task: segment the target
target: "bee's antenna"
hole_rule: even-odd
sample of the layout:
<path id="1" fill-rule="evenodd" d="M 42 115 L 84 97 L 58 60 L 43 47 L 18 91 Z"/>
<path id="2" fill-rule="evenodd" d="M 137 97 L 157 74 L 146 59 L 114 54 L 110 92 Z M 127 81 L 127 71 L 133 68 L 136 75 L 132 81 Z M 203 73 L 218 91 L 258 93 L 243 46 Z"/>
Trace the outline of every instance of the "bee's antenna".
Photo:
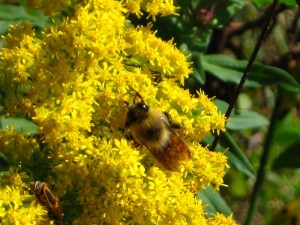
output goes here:
<path id="1" fill-rule="evenodd" d="M 144 102 L 143 97 L 137 92 L 136 91 L 136 96 L 138 96 L 140 98 L 141 102 L 145 103 Z"/>
<path id="2" fill-rule="evenodd" d="M 123 103 L 126 105 L 127 109 L 130 104 L 128 101 L 124 100 L 123 99 L 123 98 L 119 100 L 119 103 L 123 109 L 122 103 L 123 105 Z M 126 93 L 123 95 L 127 94 L 129 93 Z"/>
<path id="3" fill-rule="evenodd" d="M 123 99 L 123 104 L 124 102 L 127 107 L 128 107 L 129 103 L 130 102 L 128 102 L 124 100 Z"/>
<path id="4" fill-rule="evenodd" d="M 143 102 L 144 102 L 143 98 L 132 86 L 128 85 L 129 88 L 134 91 L 136 95 L 134 98 L 134 104 L 135 102 L 135 98 L 136 96 L 139 97 L 142 103 Z"/>

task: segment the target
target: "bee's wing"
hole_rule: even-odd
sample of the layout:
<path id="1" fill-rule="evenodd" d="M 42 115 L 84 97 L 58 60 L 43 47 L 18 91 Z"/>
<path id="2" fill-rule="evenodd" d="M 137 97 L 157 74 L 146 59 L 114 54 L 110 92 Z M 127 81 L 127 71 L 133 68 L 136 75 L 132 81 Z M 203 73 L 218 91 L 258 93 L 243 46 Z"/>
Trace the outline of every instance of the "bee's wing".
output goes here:
<path id="1" fill-rule="evenodd" d="M 191 158 L 191 154 L 189 149 L 188 147 L 178 134 L 170 127 L 168 123 L 164 121 L 169 132 L 169 137 L 167 141 L 159 148 L 157 148 L 145 145 L 155 158 L 167 169 L 173 171 L 178 171 L 179 161 L 187 160 Z"/>

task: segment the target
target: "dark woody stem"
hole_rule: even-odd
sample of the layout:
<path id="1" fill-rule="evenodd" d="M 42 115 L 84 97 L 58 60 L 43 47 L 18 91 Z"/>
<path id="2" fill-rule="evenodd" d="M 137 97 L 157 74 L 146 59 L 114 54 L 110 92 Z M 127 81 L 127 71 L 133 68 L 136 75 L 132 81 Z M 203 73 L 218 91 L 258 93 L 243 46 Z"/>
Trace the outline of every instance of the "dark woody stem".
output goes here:
<path id="1" fill-rule="evenodd" d="M 274 0 L 271 8 L 270 9 L 270 13 L 267 14 L 267 17 L 262 29 L 262 31 L 254 49 L 249 60 L 240 82 L 238 86 L 235 88 L 234 93 L 229 106 L 225 114 L 225 118 L 229 118 L 234 107 L 236 103 L 238 97 L 241 92 L 243 86 L 249 75 L 249 73 L 257 55 L 260 48 L 266 38 L 268 34 L 274 18 L 276 9 L 278 4 L 278 0 Z M 220 131 L 219 135 L 216 135 L 213 142 L 210 147 L 210 150 L 213 151 L 215 150 L 216 146 L 219 141 L 222 134 L 222 131 Z"/>

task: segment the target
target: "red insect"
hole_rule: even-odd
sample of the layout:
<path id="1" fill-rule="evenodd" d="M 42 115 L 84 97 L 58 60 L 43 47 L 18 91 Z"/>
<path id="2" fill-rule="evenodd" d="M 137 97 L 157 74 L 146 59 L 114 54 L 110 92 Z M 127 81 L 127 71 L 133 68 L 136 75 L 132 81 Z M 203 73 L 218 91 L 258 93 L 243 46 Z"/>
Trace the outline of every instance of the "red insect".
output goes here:
<path id="1" fill-rule="evenodd" d="M 54 217 L 56 219 L 60 221 L 62 220 L 63 216 L 60 200 L 56 197 L 45 182 L 36 181 L 32 181 L 31 183 L 30 181 L 30 186 L 33 192 L 40 202 L 45 205 L 52 214 Z"/>

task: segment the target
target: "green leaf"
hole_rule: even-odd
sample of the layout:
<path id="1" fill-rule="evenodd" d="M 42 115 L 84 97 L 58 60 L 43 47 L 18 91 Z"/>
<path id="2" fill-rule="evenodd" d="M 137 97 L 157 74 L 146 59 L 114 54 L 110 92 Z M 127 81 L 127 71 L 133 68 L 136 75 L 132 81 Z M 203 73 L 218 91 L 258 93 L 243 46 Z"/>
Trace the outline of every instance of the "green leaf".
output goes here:
<path id="1" fill-rule="evenodd" d="M 0 19 L 3 20 L 16 20 L 26 18 L 28 15 L 24 7 L 20 6 L 10 5 L 6 5 L 4 4 L 0 6 Z"/>
<path id="2" fill-rule="evenodd" d="M 0 20 L 2 24 L 1 25 L 0 31 L 1 33 L 5 33 L 8 31 L 9 25 L 19 23 L 24 20 L 28 20 L 32 25 L 40 28 L 44 28 L 46 24 L 47 24 L 51 22 L 48 17 L 45 16 L 40 12 L 36 10 L 32 9 L 28 12 L 25 7 L 21 6 L 13 5 L 9 5 L 3 4 L 1 5 L 0 6 Z"/>
<path id="3" fill-rule="evenodd" d="M 231 114 L 229 119 L 226 125 L 226 128 L 232 130 L 240 130 L 257 128 L 264 127 L 269 125 L 269 122 L 267 118 L 257 113 L 257 112 L 245 110 L 240 110 L 234 109 Z M 225 102 L 218 99 L 217 98 L 214 102 L 222 113 L 225 114 L 227 110 L 229 105 Z"/>
<path id="4" fill-rule="evenodd" d="M 234 110 L 231 114 L 231 115 L 227 124 L 226 123 L 226 128 L 230 130 L 241 130 L 257 128 L 265 127 L 269 125 L 269 120 L 265 117 L 257 113 L 257 112 L 245 110 Z"/>
<path id="5" fill-rule="evenodd" d="M 243 7 L 246 1 L 244 0 L 227 0 L 226 2 L 222 1 L 210 1 L 212 2 L 205 0 L 200 0 L 196 1 L 200 7 L 210 10 L 214 15 L 214 20 L 213 18 L 212 24 L 216 27 L 221 27 L 225 25 L 236 13 L 238 11 Z M 194 1 L 189 1 L 192 2 Z"/>
<path id="6" fill-rule="evenodd" d="M 203 67 L 205 71 L 210 73 L 222 81 L 237 84 L 239 84 L 242 77 L 243 72 L 245 69 L 247 65 L 247 61 L 236 60 L 227 56 L 215 54 L 216 55 L 206 55 L 204 56 L 202 61 L 203 63 Z M 260 84 L 258 82 L 254 81 L 247 80 L 245 83 L 245 87 L 256 88 L 260 87 Z"/>
<path id="7" fill-rule="evenodd" d="M 7 33 L 8 30 L 10 25 L 18 24 L 16 23 L 18 22 L 8 21 L 0 21 L 0 34 L 4 34 Z"/>
<path id="8" fill-rule="evenodd" d="M 239 171 L 249 177 L 254 177 L 255 175 L 254 170 L 248 159 L 244 160 L 244 161 L 239 158 L 230 151 L 225 152 L 225 154 L 228 157 L 229 165 L 234 167 L 237 171 Z M 233 148 L 229 148 L 230 150 Z M 247 161 L 247 163 L 244 162 Z"/>
<path id="9" fill-rule="evenodd" d="M 259 63 L 254 63 L 250 71 L 248 79 L 245 84 L 246 87 L 250 87 L 255 88 L 261 85 L 265 85 L 278 84 L 280 88 L 292 92 L 300 92 L 300 87 L 298 83 L 290 74 L 283 70 L 278 68 L 269 66 Z M 203 64 L 204 70 L 211 73 L 216 77 L 223 81 L 238 84 L 246 67 L 248 62 L 244 60 L 237 60 L 232 58 L 225 55 L 217 54 L 210 55 L 205 55 L 202 60 Z"/>
<path id="10" fill-rule="evenodd" d="M 275 169 L 288 168 L 300 168 L 300 141 L 297 141 L 291 145 L 282 153 L 277 157 L 273 164 L 273 168 Z"/>
<path id="11" fill-rule="evenodd" d="M 198 54 L 205 51 L 208 45 L 211 38 L 212 32 L 211 30 L 210 30 L 203 33 L 202 32 L 201 39 L 199 39 L 195 38 L 193 33 L 188 32 L 188 34 L 181 34 L 179 42 L 180 43 L 180 49 L 183 50 L 183 48 L 186 54 L 186 50 L 187 50 L 191 52 L 197 52 Z"/>
<path id="12" fill-rule="evenodd" d="M 213 99 L 214 104 L 216 105 L 223 115 L 224 114 L 225 114 L 228 108 L 229 104 L 226 102 L 219 99 Z"/>
<path id="13" fill-rule="evenodd" d="M 28 135 L 28 134 L 33 135 L 37 135 L 38 133 L 37 128 L 39 127 L 31 121 L 24 118 L 6 118 L 3 116 L 1 116 L 0 119 L 0 129 L 2 130 L 14 128 L 15 131 Z"/>
<path id="14" fill-rule="evenodd" d="M 261 8 L 268 4 L 270 4 L 274 1 L 272 0 L 252 0 L 256 5 L 259 8 Z M 280 0 L 279 3 L 284 4 L 288 6 L 294 6 L 295 8 L 296 4 L 296 1 L 294 0 Z"/>
<path id="15" fill-rule="evenodd" d="M 226 55 L 220 54 L 211 54 L 207 55 L 204 55 L 203 59 L 204 61 L 205 62 L 212 65 L 216 65 L 221 67 L 222 68 L 227 68 L 238 71 L 242 71 L 246 68 L 247 64 L 247 61 L 245 60 L 238 60 L 233 58 Z"/>
<path id="16" fill-rule="evenodd" d="M 259 63 L 254 63 L 251 69 L 249 77 L 249 80 L 254 80 L 262 84 L 267 85 L 278 83 L 279 87 L 285 90 L 292 92 L 298 92 L 300 91 L 300 87 L 297 81 L 287 72 L 281 69 L 275 67 L 269 66 Z"/>
<path id="17" fill-rule="evenodd" d="M 197 52 L 192 52 L 193 69 L 193 72 L 192 77 L 196 79 L 200 84 L 204 84 L 205 80 L 205 73 L 203 69 L 202 60 L 202 54 L 200 54 Z"/>
<path id="18" fill-rule="evenodd" d="M 252 165 L 249 161 L 248 159 L 243 152 L 232 138 L 228 132 L 223 132 L 222 137 L 221 135 L 220 143 L 222 146 L 222 148 L 217 146 L 216 151 L 220 152 L 225 153 L 229 160 L 229 164 L 231 165 L 239 171 L 249 177 L 253 177 L 255 175 L 254 170 Z M 214 139 L 214 135 L 210 135 L 205 137 L 202 141 L 205 144 L 211 144 Z M 225 151 L 224 148 L 228 148 L 229 150 L 230 151 Z"/>
<path id="19" fill-rule="evenodd" d="M 276 124 L 274 133 L 273 138 L 273 144 L 281 145 L 285 147 L 287 147 L 292 144 L 297 140 L 300 140 L 300 121 L 296 119 L 295 118 L 294 113 L 290 112 L 282 119 L 277 121 Z"/>
<path id="20" fill-rule="evenodd" d="M 245 0 L 230 0 L 226 2 L 226 7 L 224 10 L 220 10 L 220 11 L 216 16 L 217 21 L 218 19 L 218 24 L 223 25 L 225 25 L 236 13 L 239 10 L 244 6 L 245 2 Z M 215 7 L 218 8 L 222 7 L 223 4 L 224 6 L 224 2 L 220 1 L 220 5 Z"/>
<path id="21" fill-rule="evenodd" d="M 244 173 L 240 173 L 239 171 L 234 171 L 232 169 L 228 175 L 227 182 L 225 182 L 230 184 L 228 188 L 229 188 L 229 192 L 231 193 L 231 196 L 233 196 L 237 199 L 247 198 L 249 195 L 249 184 L 247 183 L 248 177 L 246 177 Z"/>
<path id="22" fill-rule="evenodd" d="M 209 187 L 204 190 L 203 190 L 197 194 L 197 198 L 202 200 L 203 201 L 203 205 L 207 207 L 204 208 L 205 212 L 209 215 L 207 216 L 210 217 L 217 212 L 218 212 L 222 213 L 226 215 L 230 215 L 232 212 L 230 208 L 219 193 L 220 192 L 214 192 L 214 188 L 211 186 L 209 186 Z"/>
<path id="23" fill-rule="evenodd" d="M 255 173 L 253 168 L 247 157 L 246 157 L 244 153 L 236 143 L 233 139 L 228 132 L 223 132 L 222 136 L 221 137 L 221 145 L 226 148 L 229 148 L 229 152 L 228 150 L 225 154 L 228 156 L 230 164 L 234 166 L 237 169 L 245 174 L 250 177 L 253 177 Z"/>

